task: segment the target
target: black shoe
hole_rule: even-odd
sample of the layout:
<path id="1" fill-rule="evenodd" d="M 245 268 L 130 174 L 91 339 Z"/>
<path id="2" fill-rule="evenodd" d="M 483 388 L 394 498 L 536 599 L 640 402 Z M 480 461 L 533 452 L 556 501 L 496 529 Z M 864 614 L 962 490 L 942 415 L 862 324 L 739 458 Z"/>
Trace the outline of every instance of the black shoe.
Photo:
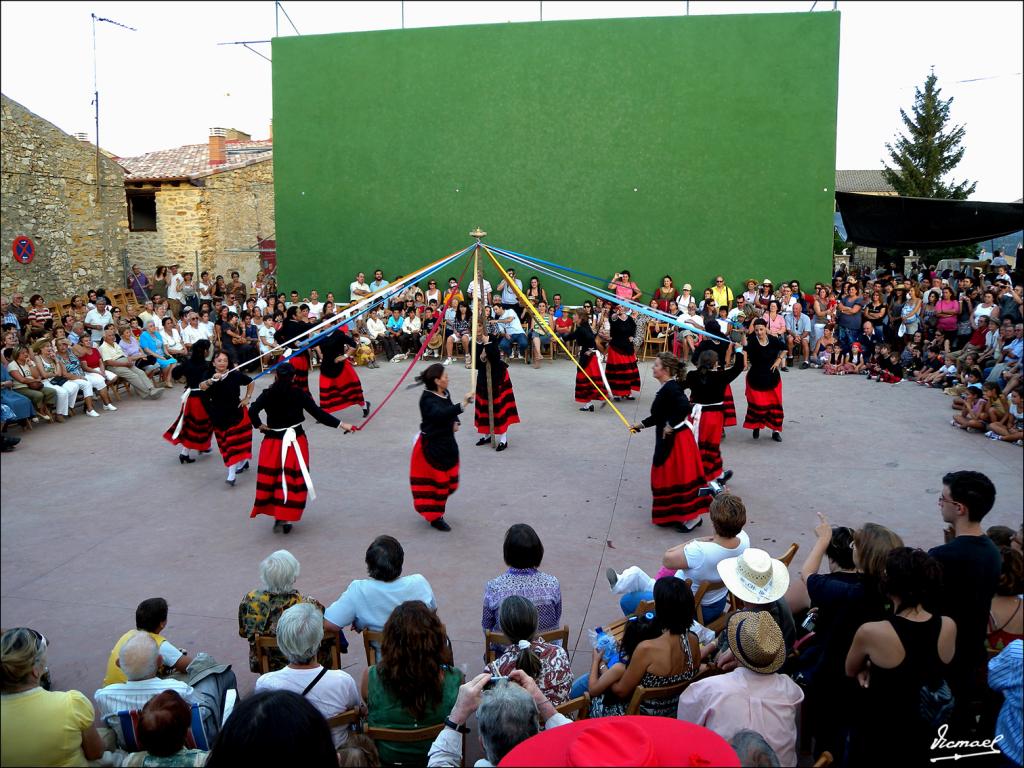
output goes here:
<path id="1" fill-rule="evenodd" d="M 720 441 L 725 441 L 726 439 L 726 433 L 724 429 L 724 427 L 721 436 Z"/>
<path id="2" fill-rule="evenodd" d="M 609 583 L 610 588 L 614 589 L 619 577 L 617 573 L 613 567 L 609 566 L 606 570 L 606 577 Z"/>
<path id="3" fill-rule="evenodd" d="M 250 466 L 250 464 L 248 460 L 246 460 L 242 467 L 237 470 L 236 473 L 240 473 L 244 472 L 248 470 Z"/>
<path id="4" fill-rule="evenodd" d="M 776 442 L 777 442 L 781 443 L 782 441 L 781 433 L 777 431 L 773 431 L 771 439 Z"/>
<path id="5" fill-rule="evenodd" d="M 636 399 L 634 396 L 628 395 L 623 397 L 624 400 L 632 401 Z"/>
<path id="6" fill-rule="evenodd" d="M 619 402 L 623 399 L 622 398 L 618 396 L 614 396 L 613 398 L 614 402 Z"/>
<path id="7" fill-rule="evenodd" d="M 365 400 L 362 410 L 362 414 L 365 419 L 368 416 L 370 411 L 370 402 Z"/>
<path id="8" fill-rule="evenodd" d="M 805 361 L 803 363 L 802 361 L 800 368 L 801 370 L 805 370 L 811 367 L 809 362 Z"/>
<path id="9" fill-rule="evenodd" d="M 431 527 L 443 532 L 449 532 L 451 529 L 450 525 L 442 517 L 435 520 L 430 523 Z"/>
<path id="10" fill-rule="evenodd" d="M 732 470 L 726 470 L 715 480 L 720 484 L 725 484 L 730 480 L 734 473 Z"/>
<path id="11" fill-rule="evenodd" d="M 284 524 L 284 521 L 278 520 L 275 519 L 273 526 L 273 533 L 279 533 L 281 529 Z"/>
<path id="12" fill-rule="evenodd" d="M 759 438 L 760 429 L 754 429 L 753 432 L 752 436 L 754 440 L 760 439 Z"/>
<path id="13" fill-rule="evenodd" d="M 506 450 L 508 446 L 507 442 L 503 443 L 501 443 L 495 448 L 496 452 L 500 452 Z"/>
<path id="14" fill-rule="evenodd" d="M 284 534 L 289 534 L 291 531 L 293 527 L 292 523 L 287 522 L 283 524 L 282 529 Z"/>
<path id="15" fill-rule="evenodd" d="M 481 446 L 486 445 L 490 443 L 492 439 L 490 435 L 481 438 L 474 444 L 477 446 Z"/>
<path id="16" fill-rule="evenodd" d="M 789 370 L 788 366 L 785 366 L 785 365 L 781 367 L 781 371 L 784 372 L 788 372 Z"/>
<path id="17" fill-rule="evenodd" d="M 199 451 L 200 456 L 201 455 L 207 455 L 212 453 L 212 448 L 207 450 Z"/>
<path id="18" fill-rule="evenodd" d="M 594 408 L 593 404 L 579 408 L 580 411 L 585 412 L 594 412 Z"/>
<path id="19" fill-rule="evenodd" d="M 233 487 L 235 487 L 236 481 L 235 477 L 231 479 L 226 479 L 226 483 Z"/>
<path id="20" fill-rule="evenodd" d="M 189 457 L 183 454 L 179 454 L 179 463 L 182 464 L 191 463 L 195 463 L 196 459 L 189 458 Z"/>

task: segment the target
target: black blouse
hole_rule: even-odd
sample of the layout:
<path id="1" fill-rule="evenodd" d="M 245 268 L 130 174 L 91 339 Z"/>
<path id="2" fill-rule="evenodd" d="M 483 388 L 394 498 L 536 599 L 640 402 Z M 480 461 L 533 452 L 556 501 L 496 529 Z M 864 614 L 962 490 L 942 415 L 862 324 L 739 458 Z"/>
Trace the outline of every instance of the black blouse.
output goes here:
<path id="1" fill-rule="evenodd" d="M 780 381 L 780 375 L 777 369 L 772 371 L 771 367 L 778 358 L 780 353 L 786 350 L 785 344 L 776 337 L 769 336 L 766 345 L 762 346 L 755 337 L 750 339 L 745 348 L 746 353 L 750 361 L 750 368 L 747 374 L 747 383 L 753 389 L 761 391 L 768 391 L 774 389 Z"/>
<path id="2" fill-rule="evenodd" d="M 247 386 L 252 380 L 249 376 L 239 371 L 231 371 L 223 378 L 213 383 L 207 388 L 206 393 L 208 400 L 208 410 L 214 427 L 221 429 L 227 429 L 239 423 L 242 417 L 242 411 L 240 407 L 240 388 Z"/>
<path id="3" fill-rule="evenodd" d="M 642 420 L 644 427 L 656 427 L 656 438 L 654 458 L 654 465 L 661 466 L 671 453 L 672 445 L 678 431 L 677 429 L 668 437 L 663 436 L 663 428 L 668 424 L 674 428 L 690 415 L 692 408 L 682 386 L 676 379 L 670 379 L 661 386 L 652 402 L 650 415 Z"/>
<path id="4" fill-rule="evenodd" d="M 726 387 L 739 376 L 743 369 L 744 363 L 743 353 L 737 353 L 731 367 L 726 370 L 709 371 L 701 373 L 697 370 L 690 371 L 685 377 L 685 387 L 690 390 L 690 398 L 694 403 L 707 404 L 721 403 L 724 399 Z"/>
<path id="5" fill-rule="evenodd" d="M 308 413 L 319 423 L 335 428 L 340 427 L 341 421 L 319 407 L 307 392 L 296 387 L 280 388 L 275 384 L 262 392 L 250 406 L 249 413 L 253 427 L 258 429 L 263 422 L 259 416 L 262 411 L 266 411 L 266 425 L 273 429 L 285 429 L 299 424 L 297 431 L 300 435 L 303 431 L 301 425 L 304 420 L 304 412 Z"/>
<path id="6" fill-rule="evenodd" d="M 308 323 L 292 319 L 283 321 L 281 328 L 275 334 L 275 339 L 278 344 L 283 344 L 308 331 L 313 327 L 313 323 Z M 298 347 L 303 346 L 309 342 L 309 337 L 308 335 L 295 342 L 293 346 Z M 303 353 L 308 355 L 308 350 Z"/>
<path id="7" fill-rule="evenodd" d="M 448 392 L 443 396 L 425 389 L 421 395 L 420 403 L 422 443 L 425 456 L 430 464 L 438 470 L 449 470 L 459 462 L 458 446 L 455 437 L 454 426 L 463 410 L 462 403 L 454 404 Z"/>
<path id="8" fill-rule="evenodd" d="M 628 316 L 623 320 L 614 315 L 609 322 L 610 328 L 610 346 L 616 350 L 624 354 L 630 354 L 636 352 L 633 340 L 637 332 L 637 328 L 636 323 L 633 318 Z"/>
<path id="9" fill-rule="evenodd" d="M 176 379 L 184 378 L 187 387 L 191 389 L 198 389 L 200 384 L 205 380 L 211 378 L 213 371 L 212 366 L 205 360 L 197 363 L 190 358 L 184 362 L 176 366 L 173 374 Z M 202 393 L 204 402 L 206 399 L 205 393 Z"/>
<path id="10" fill-rule="evenodd" d="M 581 356 L 596 349 L 595 335 L 593 330 L 588 323 L 581 323 L 574 331 L 563 337 L 563 341 L 574 341 L 580 345 L 580 354 Z"/>
<path id="11" fill-rule="evenodd" d="M 321 374 L 333 378 L 338 376 L 343 370 L 348 361 L 335 362 L 335 358 L 345 353 L 345 348 L 350 347 L 354 349 L 358 346 L 354 338 L 339 329 L 318 343 L 323 355 L 323 360 L 321 364 Z"/>
<path id="12" fill-rule="evenodd" d="M 478 358 L 476 392 L 481 397 L 487 397 L 487 377 L 485 361 L 490 361 L 492 387 L 497 388 L 504 379 L 504 375 L 508 366 L 501 358 L 500 351 L 495 341 L 490 341 L 485 344 L 478 344 L 477 349 Z"/>

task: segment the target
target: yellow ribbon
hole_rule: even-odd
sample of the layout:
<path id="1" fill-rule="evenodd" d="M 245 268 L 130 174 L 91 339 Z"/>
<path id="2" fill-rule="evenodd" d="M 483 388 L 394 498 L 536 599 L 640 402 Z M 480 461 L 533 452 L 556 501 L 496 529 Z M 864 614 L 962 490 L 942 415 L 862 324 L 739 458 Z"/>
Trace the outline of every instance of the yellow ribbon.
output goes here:
<path id="1" fill-rule="evenodd" d="M 569 350 L 558 335 L 549 327 L 544 318 L 538 311 L 500 264 L 494 255 L 486 245 L 481 244 L 495 266 L 500 272 L 506 283 L 515 293 L 520 302 L 529 309 L 532 314 L 540 323 L 547 335 L 551 336 L 587 379 L 598 391 L 626 427 L 632 431 L 632 425 L 609 398 L 603 386 L 596 383 Z M 600 354 L 595 350 L 592 354 Z"/>

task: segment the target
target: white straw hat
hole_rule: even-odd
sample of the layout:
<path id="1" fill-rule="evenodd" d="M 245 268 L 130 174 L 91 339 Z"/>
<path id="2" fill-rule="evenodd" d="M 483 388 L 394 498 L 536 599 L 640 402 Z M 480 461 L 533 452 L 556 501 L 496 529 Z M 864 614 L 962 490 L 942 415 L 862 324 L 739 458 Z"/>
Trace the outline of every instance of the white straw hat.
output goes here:
<path id="1" fill-rule="evenodd" d="M 720 561 L 717 567 L 720 577 L 731 593 L 744 602 L 761 605 L 773 602 L 783 597 L 788 588 L 790 579 L 787 567 L 781 561 L 771 558 L 769 554 L 761 549 L 749 548 L 738 556 Z"/>

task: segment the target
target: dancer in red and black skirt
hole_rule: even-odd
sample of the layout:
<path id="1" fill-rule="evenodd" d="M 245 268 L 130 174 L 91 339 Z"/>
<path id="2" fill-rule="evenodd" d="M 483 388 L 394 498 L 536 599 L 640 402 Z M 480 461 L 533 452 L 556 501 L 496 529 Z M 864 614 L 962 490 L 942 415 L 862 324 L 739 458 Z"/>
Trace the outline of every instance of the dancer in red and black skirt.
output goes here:
<path id="1" fill-rule="evenodd" d="M 222 351 L 216 354 L 213 361 L 214 373 L 212 380 L 204 383 L 201 388 L 205 389 L 208 400 L 208 407 L 217 444 L 227 470 L 226 483 L 234 487 L 237 473 L 247 471 L 252 454 L 252 426 L 248 414 L 248 410 L 254 386 L 253 379 L 240 371 L 235 370 L 228 372 L 229 358 L 226 352 Z M 244 398 L 239 399 L 239 390 L 243 385 L 246 389 Z"/>
<path id="2" fill-rule="evenodd" d="M 349 358 L 348 349 L 355 351 L 358 346 L 356 340 L 340 328 L 319 343 L 323 358 L 321 365 L 319 382 L 320 394 L 320 408 L 332 413 L 351 406 L 361 406 L 364 418 L 369 414 L 370 403 L 365 400 L 360 380 Z"/>
<path id="3" fill-rule="evenodd" d="M 179 460 L 180 464 L 194 463 L 199 453 L 210 451 L 212 435 L 212 425 L 209 417 L 207 396 L 200 385 L 210 378 L 212 370 L 206 359 L 210 346 L 210 341 L 201 338 L 192 347 L 189 359 L 174 369 L 174 378 L 185 378 L 185 387 L 181 409 L 177 418 L 163 435 L 164 439 L 180 447 Z"/>
<path id="4" fill-rule="evenodd" d="M 786 345 L 776 337 L 769 336 L 766 322 L 759 318 L 753 322 L 754 339 L 748 339 L 745 346 L 748 360 L 748 370 L 746 378 L 746 396 L 748 405 L 743 427 L 753 430 L 753 438 L 758 439 L 761 428 L 771 429 L 773 441 L 780 442 L 784 415 L 782 400 L 782 384 L 779 369 L 784 363 L 786 352 Z"/>
<path id="5" fill-rule="evenodd" d="M 630 400 L 634 399 L 631 393 L 640 390 L 641 385 L 635 349 L 635 337 L 637 333 L 637 325 L 624 305 L 618 305 L 610 321 L 610 340 L 608 348 L 606 366 L 606 377 L 612 393 L 616 400 L 623 398 Z"/>
<path id="6" fill-rule="evenodd" d="M 575 311 L 578 325 L 572 332 L 562 337 L 565 343 L 576 342 L 580 348 L 578 359 L 583 370 L 577 369 L 575 383 L 574 400 L 584 404 L 579 410 L 593 412 L 594 406 L 592 401 L 601 399 L 599 387 L 603 387 L 607 395 L 609 388 L 596 346 L 595 335 L 589 321 L 589 314 L 586 309 L 580 308 Z"/>
<path id="7" fill-rule="evenodd" d="M 286 316 L 281 328 L 275 333 L 275 339 L 278 344 L 285 344 L 296 337 L 309 331 L 314 325 L 308 320 L 309 308 L 307 304 L 289 306 L 286 312 Z M 289 356 L 283 358 L 294 368 L 294 385 L 311 395 L 308 383 L 310 368 L 310 354 L 308 349 L 298 353 L 284 353 Z M 295 349 L 299 349 L 309 343 L 309 333 L 293 342 L 290 346 Z"/>
<path id="8" fill-rule="evenodd" d="M 483 435 L 475 445 L 480 446 L 488 444 L 496 437 L 498 441 L 497 452 L 507 449 L 507 429 L 512 424 L 520 423 L 516 402 L 507 364 L 502 360 L 498 344 L 485 334 L 477 344 L 478 355 L 476 395 L 474 411 L 474 423 L 478 432 Z M 494 427 L 492 433 L 488 408 L 487 364 L 490 368 L 491 385 L 494 391 L 493 417 Z"/>
<path id="9" fill-rule="evenodd" d="M 425 387 L 420 399 L 421 426 L 413 448 L 410 467 L 410 482 L 415 510 L 437 530 L 446 532 L 452 530 L 444 517 L 448 497 L 457 490 L 459 483 L 459 453 L 455 435 L 459 425 L 459 416 L 474 398 L 474 393 L 466 394 L 460 404 L 453 404 L 448 389 L 449 378 L 446 368 L 440 363 L 433 363 L 415 379 Z"/>
<path id="10" fill-rule="evenodd" d="M 716 479 L 725 483 L 732 475 L 732 470 L 724 473 L 720 447 L 725 415 L 724 393 L 730 382 L 742 372 L 744 361 L 742 351 L 738 351 L 730 368 L 723 371 L 718 369 L 720 360 L 718 352 L 712 348 L 700 352 L 696 369 L 686 374 L 684 385 L 690 392 L 690 401 L 694 406 L 693 413 L 699 447 L 706 480 Z"/>
<path id="11" fill-rule="evenodd" d="M 651 405 L 651 415 L 631 427 L 634 432 L 653 425 L 656 429 L 656 442 L 651 474 L 651 484 L 653 497 L 652 523 L 664 527 L 670 526 L 682 531 L 689 531 L 701 524 L 700 515 L 707 511 L 711 502 L 711 495 L 700 495 L 701 489 L 707 485 L 699 450 L 688 417 L 692 409 L 683 388 L 681 363 L 672 353 L 663 352 L 658 354 L 653 366 L 653 377 L 662 384 Z"/>
<path id="12" fill-rule="evenodd" d="M 256 496 L 251 515 L 265 514 L 274 517 L 274 532 L 281 530 L 289 534 L 293 524 L 301 518 L 308 497 L 316 498 L 308 468 L 310 459 L 308 442 L 302 426 L 305 411 L 326 426 L 343 429 L 347 434 L 353 427 L 339 420 L 319 407 L 308 394 L 295 385 L 295 369 L 288 363 L 282 363 L 275 369 L 275 382 L 260 394 L 248 410 L 252 425 L 264 434 L 258 461 Z M 265 410 L 267 423 L 263 424 L 259 414 Z"/>

